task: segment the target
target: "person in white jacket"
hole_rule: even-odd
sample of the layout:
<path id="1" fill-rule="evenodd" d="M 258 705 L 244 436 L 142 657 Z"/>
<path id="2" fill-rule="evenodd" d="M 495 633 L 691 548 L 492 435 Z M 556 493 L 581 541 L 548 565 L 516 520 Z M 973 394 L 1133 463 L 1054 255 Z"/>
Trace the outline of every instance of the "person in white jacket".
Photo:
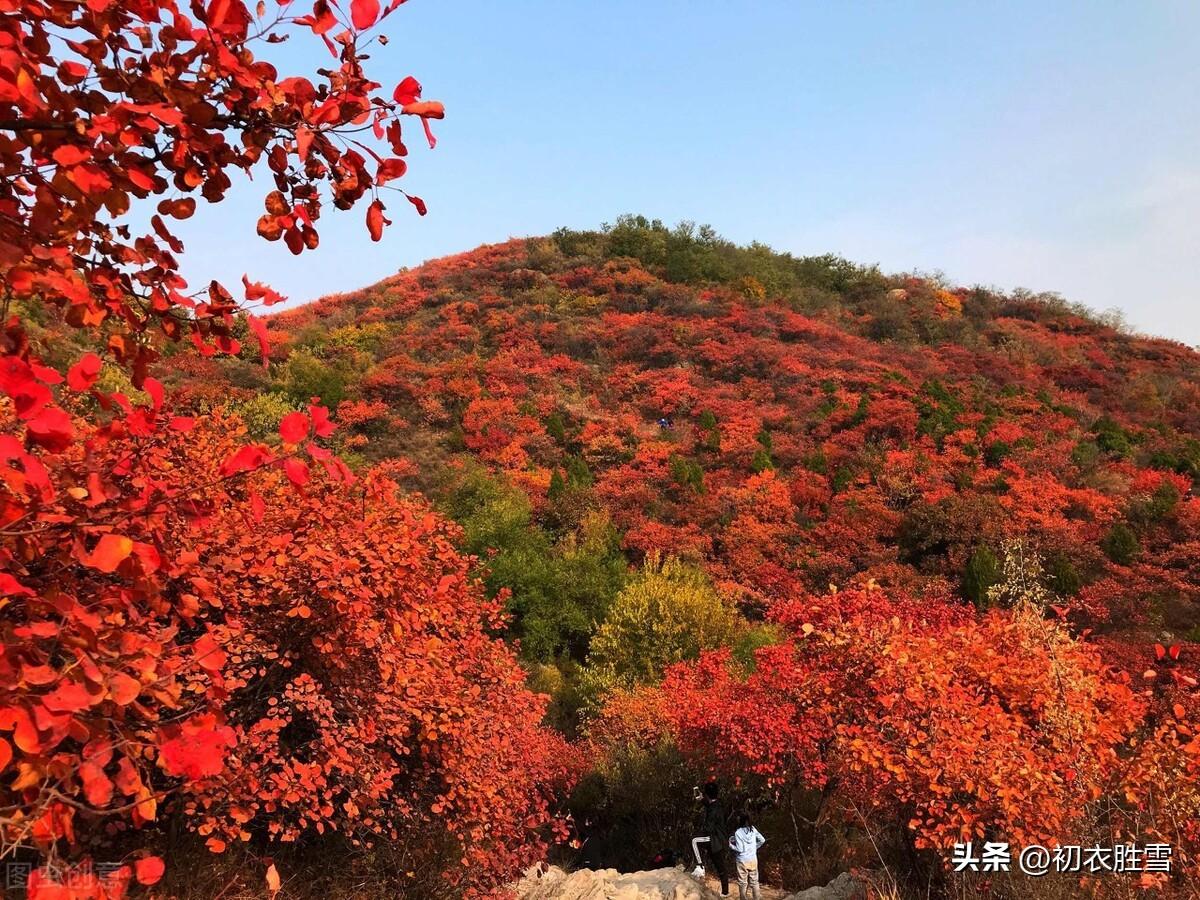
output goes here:
<path id="1" fill-rule="evenodd" d="M 765 843 L 765 839 L 753 825 L 748 814 L 742 813 L 738 819 L 738 828 L 729 839 L 729 846 L 736 856 L 736 867 L 739 892 L 739 900 L 747 900 L 748 891 L 752 894 L 753 900 L 761 900 L 757 854 L 757 850 Z"/>

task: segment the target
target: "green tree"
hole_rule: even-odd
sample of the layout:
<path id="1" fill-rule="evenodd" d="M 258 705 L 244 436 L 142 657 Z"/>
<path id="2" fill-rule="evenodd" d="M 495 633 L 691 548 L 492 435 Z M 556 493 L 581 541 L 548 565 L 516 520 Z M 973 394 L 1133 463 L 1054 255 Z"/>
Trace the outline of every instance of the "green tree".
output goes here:
<path id="1" fill-rule="evenodd" d="M 346 395 L 345 376 L 307 349 L 299 349 L 289 355 L 283 367 L 281 378 L 283 390 L 295 404 L 304 404 L 317 396 L 326 407 L 335 407 Z"/>
<path id="2" fill-rule="evenodd" d="M 1096 443 L 1100 450 L 1114 455 L 1123 457 L 1128 455 L 1132 446 L 1132 441 L 1129 433 L 1110 417 L 1105 416 L 1096 421 L 1092 428 Z"/>
<path id="3" fill-rule="evenodd" d="M 586 656 L 592 634 L 625 580 L 627 564 L 621 552 L 618 535 L 607 518 L 597 512 L 584 517 L 577 531 L 572 531 L 556 541 L 533 521 L 531 504 L 523 491 L 479 468 L 471 468 L 451 490 L 444 504 L 447 513 L 464 527 L 464 549 L 484 561 L 480 569 L 486 588 L 493 597 L 504 588 L 509 591 L 508 609 L 512 616 L 508 636 L 519 641 L 523 658 L 530 661 L 549 662 L 564 654 L 580 661 Z"/>
<path id="4" fill-rule="evenodd" d="M 717 592 L 703 570 L 673 558 L 664 560 L 653 555 L 614 600 L 603 623 L 592 639 L 584 681 L 595 701 L 615 688 L 659 681 L 666 667 L 674 663 L 697 658 L 702 651 L 734 644 L 746 627 L 732 603 Z"/>
<path id="5" fill-rule="evenodd" d="M 1083 587 L 1083 581 L 1076 567 L 1070 557 L 1062 551 L 1057 551 L 1048 555 L 1046 561 L 1046 573 L 1050 586 L 1055 593 L 1064 597 L 1070 597 L 1077 593 Z"/>
<path id="6" fill-rule="evenodd" d="M 568 484 L 575 488 L 586 488 L 591 486 L 594 479 L 585 459 L 576 453 L 566 457 L 564 462 Z"/>
<path id="7" fill-rule="evenodd" d="M 560 445 L 565 445 L 566 441 L 566 433 L 565 424 L 562 416 L 558 412 L 554 412 L 546 419 L 545 426 L 547 433 L 554 441 Z"/>
<path id="8" fill-rule="evenodd" d="M 1109 559 L 1113 562 L 1120 565 L 1129 565 L 1141 551 L 1140 543 L 1135 532 L 1127 525 L 1123 523 L 1115 523 L 1101 542 L 1101 548 Z"/>
<path id="9" fill-rule="evenodd" d="M 258 440 L 265 440 L 277 437 L 279 423 L 284 416 L 296 409 L 297 405 L 281 394 L 273 391 L 257 394 L 247 400 L 236 403 L 233 408 L 241 417 L 247 427 L 248 432 Z"/>
<path id="10" fill-rule="evenodd" d="M 671 455 L 669 462 L 669 466 L 672 478 L 681 487 L 688 488 L 698 494 L 703 494 L 705 490 L 703 469 L 694 461 L 678 455 Z"/>
<path id="11" fill-rule="evenodd" d="M 964 596 L 979 609 L 985 609 L 989 604 L 989 592 L 1001 580 L 1001 562 L 987 545 L 980 545 L 973 552 L 966 565 L 963 577 L 963 588 Z"/>

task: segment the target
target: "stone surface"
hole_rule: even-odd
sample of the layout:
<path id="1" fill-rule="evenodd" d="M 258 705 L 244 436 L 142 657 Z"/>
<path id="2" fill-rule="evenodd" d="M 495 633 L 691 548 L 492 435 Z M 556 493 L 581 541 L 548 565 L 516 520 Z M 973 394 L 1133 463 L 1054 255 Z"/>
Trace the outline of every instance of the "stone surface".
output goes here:
<path id="1" fill-rule="evenodd" d="M 719 900 L 719 895 L 681 869 L 669 868 L 622 874 L 613 869 L 595 870 L 583 870 L 567 873 L 556 866 L 548 869 L 531 869 L 514 887 L 519 900 Z"/>
<path id="2" fill-rule="evenodd" d="M 529 869 L 523 878 L 513 886 L 518 900 L 722 900 L 712 884 L 701 883 L 681 868 L 667 868 L 623 874 L 612 869 L 566 872 L 560 868 L 539 866 Z M 842 873 L 826 885 L 814 887 L 788 896 L 783 900 L 861 900 L 866 895 L 862 884 L 848 873 Z M 764 900 L 781 897 L 783 892 L 773 888 L 763 887 Z M 730 893 L 732 897 L 738 896 L 735 882 Z"/>
<path id="3" fill-rule="evenodd" d="M 790 896 L 787 900 L 859 900 L 865 896 L 865 891 L 862 885 L 848 873 L 844 872 L 824 886 L 815 886 Z"/>

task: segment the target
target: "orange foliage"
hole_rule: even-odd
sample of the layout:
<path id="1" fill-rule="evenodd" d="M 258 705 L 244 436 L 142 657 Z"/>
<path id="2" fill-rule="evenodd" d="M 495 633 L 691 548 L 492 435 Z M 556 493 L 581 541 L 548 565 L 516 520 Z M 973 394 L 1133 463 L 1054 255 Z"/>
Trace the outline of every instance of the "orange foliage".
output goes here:
<path id="1" fill-rule="evenodd" d="M 80 845 L 104 814 L 137 828 L 180 808 L 213 849 L 258 837 L 289 841 L 334 828 L 358 841 L 419 836 L 430 854 L 438 850 L 433 835 L 457 845 L 466 865 L 447 873 L 461 887 L 489 887 L 541 852 L 547 826 L 562 831 L 549 806 L 573 771 L 565 743 L 540 727 L 544 701 L 527 692 L 512 652 L 489 635 L 502 613 L 469 576 L 469 562 L 454 550 L 455 531 L 420 502 L 402 498 L 389 480 L 371 475 L 348 488 L 348 473 L 314 442 L 303 452 L 322 463 L 319 475 L 300 460 L 298 444 L 329 430 L 321 409 L 285 418 L 283 455 L 252 444 L 237 449 L 238 422 L 169 419 L 160 410 L 135 408 L 102 427 L 73 423 L 83 439 L 76 452 L 49 454 L 19 450 L 22 426 L 7 414 L 5 591 L 0 720 L 6 754 L 4 805 L 18 811 L 3 824 L 6 844 L 29 843 L 53 854 Z"/>

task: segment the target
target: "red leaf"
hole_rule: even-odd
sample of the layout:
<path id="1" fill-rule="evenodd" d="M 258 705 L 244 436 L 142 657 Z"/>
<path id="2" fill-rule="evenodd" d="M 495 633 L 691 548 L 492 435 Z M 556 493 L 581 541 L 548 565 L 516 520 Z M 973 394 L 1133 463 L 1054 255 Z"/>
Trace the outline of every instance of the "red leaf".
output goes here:
<path id="1" fill-rule="evenodd" d="M 288 444 L 297 444 L 301 442 L 308 436 L 311 425 L 309 417 L 301 412 L 291 412 L 283 417 L 279 426 L 279 433 L 282 440 Z"/>
<path id="2" fill-rule="evenodd" d="M 164 200 L 159 203 L 157 207 L 158 212 L 163 215 L 168 215 L 181 220 L 189 218 L 194 214 L 196 207 L 196 201 L 192 198 L 183 198 L 176 200 Z"/>
<path id="3" fill-rule="evenodd" d="M 284 461 L 283 466 L 286 476 L 295 486 L 300 487 L 307 483 L 310 477 L 310 473 L 307 465 L 300 460 L 289 458 Z"/>
<path id="4" fill-rule="evenodd" d="M 192 780 L 220 774 L 224 767 L 226 750 L 234 745 L 236 741 L 233 730 L 225 726 L 216 727 L 212 716 L 204 716 L 197 722 L 186 724 L 178 735 L 162 743 L 160 747 L 160 762 L 167 774 Z"/>
<path id="5" fill-rule="evenodd" d="M 164 389 L 161 383 L 157 379 L 151 378 L 146 378 L 143 383 L 142 388 L 150 397 L 153 410 L 157 411 L 162 407 L 164 396 Z"/>
<path id="6" fill-rule="evenodd" d="M 368 208 L 366 220 L 368 230 L 373 241 L 379 241 L 382 236 L 383 228 L 385 224 L 391 224 L 390 220 L 384 219 L 383 212 L 385 208 L 383 203 L 377 199 L 372 202 Z"/>
<path id="7" fill-rule="evenodd" d="M 131 553 L 133 549 L 133 541 L 127 537 L 115 534 L 107 534 L 102 536 L 94 549 L 83 561 L 85 565 L 106 573 L 114 573 L 120 565 Z"/>
<path id="8" fill-rule="evenodd" d="M 400 82 L 395 89 L 393 96 L 395 101 L 403 106 L 413 103 L 420 98 L 422 88 L 419 82 L 412 76 L 408 76 Z"/>
<path id="9" fill-rule="evenodd" d="M 311 26 L 314 33 L 323 36 L 337 24 L 337 20 L 327 0 L 316 0 L 312 15 L 297 20 L 297 24 L 307 24 Z"/>
<path id="10" fill-rule="evenodd" d="M 252 492 L 250 496 L 251 515 L 255 523 L 261 523 L 265 516 L 266 508 L 264 500 L 258 492 Z"/>
<path id="11" fill-rule="evenodd" d="M 243 283 L 245 291 L 245 297 L 248 302 L 256 302 L 261 300 L 266 307 L 282 302 L 287 299 L 271 288 L 260 282 L 250 282 L 247 276 L 243 274 Z"/>
<path id="12" fill-rule="evenodd" d="M 109 680 L 109 696 L 120 706 L 126 706 L 134 701 L 141 692 L 141 685 L 138 680 L 124 673 L 115 673 Z"/>
<path id="13" fill-rule="evenodd" d="M 64 380 L 62 375 L 55 369 L 30 361 L 30 369 L 36 378 L 46 384 L 59 384 Z"/>
<path id="14" fill-rule="evenodd" d="M 223 463 L 220 472 L 225 477 L 255 469 L 270 461 L 272 457 L 267 448 L 260 444 L 253 444 L 241 448 Z"/>
<path id="15" fill-rule="evenodd" d="M 383 161 L 378 168 L 376 178 L 376 184 L 382 185 L 391 180 L 402 177 L 406 173 L 407 165 L 404 160 L 397 158 L 390 158 Z"/>
<path id="16" fill-rule="evenodd" d="M 329 412 L 327 408 L 313 404 L 308 407 L 312 420 L 315 434 L 319 437 L 327 437 L 333 433 L 336 429 L 336 425 L 329 419 Z"/>
<path id="17" fill-rule="evenodd" d="M 210 672 L 219 672 L 227 661 L 227 655 L 210 633 L 206 633 L 196 640 L 192 646 L 198 665 Z"/>
<path id="18" fill-rule="evenodd" d="M 246 318 L 249 325 L 258 340 L 260 352 L 261 361 L 264 368 L 268 367 L 270 351 L 270 346 L 267 326 L 262 320 L 255 316 L 247 314 Z"/>
<path id="19" fill-rule="evenodd" d="M 52 692 L 42 698 L 43 705 L 52 712 L 61 713 L 75 713 L 87 708 L 91 705 L 91 696 L 87 690 L 81 683 L 72 681 L 64 681 Z"/>
<path id="20" fill-rule="evenodd" d="M 27 423 L 27 430 L 29 438 L 32 442 L 52 452 L 62 452 L 70 445 L 74 437 L 74 428 L 70 419 L 62 410 L 55 407 L 46 407 Z"/>
<path id="21" fill-rule="evenodd" d="M 385 129 L 385 133 L 394 153 L 398 156 L 406 156 L 408 152 L 407 148 L 402 139 L 402 130 L 399 120 L 392 120 Z"/>
<path id="22" fill-rule="evenodd" d="M 84 795 L 90 805 L 94 807 L 104 807 L 111 801 L 114 790 L 113 782 L 106 776 L 101 766 L 89 761 L 81 764 L 79 772 L 84 791 Z"/>
<path id="23" fill-rule="evenodd" d="M 103 364 L 101 358 L 94 353 L 87 353 L 68 371 L 67 380 L 68 385 L 72 390 L 81 391 L 90 389 L 96 382 Z"/>
<path id="24" fill-rule="evenodd" d="M 85 149 L 72 145 L 64 145 L 57 148 L 53 151 L 52 156 L 55 162 L 62 166 L 74 166 L 79 164 L 90 158 L 90 153 Z"/>
<path id="25" fill-rule="evenodd" d="M 380 11 L 380 0 L 352 0 L 351 7 L 351 16 L 354 27 L 360 31 L 370 28 L 377 21 Z"/>
<path id="26" fill-rule="evenodd" d="M 401 111 L 405 114 L 419 116 L 423 118 L 443 119 L 445 114 L 444 109 L 444 105 L 439 101 L 416 101 L 404 105 Z"/>
<path id="27" fill-rule="evenodd" d="M 10 596 L 15 595 L 30 596 L 34 596 L 35 592 L 29 588 L 19 583 L 14 577 L 7 573 L 0 572 L 0 596 Z"/>
<path id="28" fill-rule="evenodd" d="M 138 882 L 143 885 L 152 885 L 158 882 L 165 872 L 165 864 L 159 856 L 148 856 L 136 861 L 134 868 L 135 876 Z"/>
<path id="29" fill-rule="evenodd" d="M 306 161 L 309 153 L 314 136 L 312 130 L 305 127 L 300 127 L 296 129 L 297 152 L 299 157 L 302 161 Z"/>
<path id="30" fill-rule="evenodd" d="M 142 542 L 134 542 L 134 555 L 140 561 L 143 572 L 148 574 L 156 571 L 162 566 L 162 559 L 156 547 L 150 544 Z"/>
<path id="31" fill-rule="evenodd" d="M 419 215 L 424 216 L 427 212 L 427 208 L 425 203 L 422 198 L 412 195 L 405 194 L 409 201 L 416 209 Z"/>
<path id="32" fill-rule="evenodd" d="M 0 730 L 13 730 L 13 742 L 17 748 L 28 754 L 38 753 L 42 748 L 38 733 L 28 712 L 24 708 L 15 706 L 0 710 Z"/>

